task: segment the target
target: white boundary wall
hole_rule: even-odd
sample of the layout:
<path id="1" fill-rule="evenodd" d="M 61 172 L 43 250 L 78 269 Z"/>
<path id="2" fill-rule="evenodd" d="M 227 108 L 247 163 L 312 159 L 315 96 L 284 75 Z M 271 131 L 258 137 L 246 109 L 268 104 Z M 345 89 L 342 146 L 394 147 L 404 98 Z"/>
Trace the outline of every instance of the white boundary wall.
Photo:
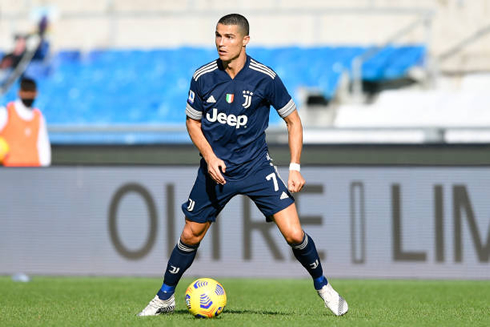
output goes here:
<path id="1" fill-rule="evenodd" d="M 339 278 L 413 278 L 490 279 L 490 167 L 306 167 L 302 170 L 309 186 L 296 197 L 304 228 L 314 239 L 321 254 L 326 275 Z M 166 166 L 109 167 L 82 166 L 39 169 L 0 168 L 0 274 L 22 273 L 52 275 L 162 276 L 169 253 L 174 246 L 183 224 L 180 206 L 186 200 L 196 174 L 196 167 Z M 253 204 L 242 196 L 231 201 L 202 243 L 196 261 L 185 276 L 248 277 L 308 277 L 306 273 L 291 255 L 291 251 L 273 224 L 267 224 Z M 280 169 L 285 179 L 288 171 Z"/>
<path id="2" fill-rule="evenodd" d="M 16 0 L 1 0 L 0 5 L 0 49 L 9 48 L 13 33 L 28 32 L 34 29 L 36 19 L 42 12 L 49 12 L 53 22 L 50 32 L 54 47 L 58 49 L 93 47 L 167 47 L 187 45 L 198 46 L 212 46 L 216 21 L 221 15 L 231 12 L 245 13 L 251 22 L 253 44 L 270 46 L 289 45 L 353 44 L 358 45 L 383 43 L 396 32 L 418 17 L 421 11 L 430 11 L 434 13 L 432 44 L 435 53 L 441 53 L 487 24 L 490 11 L 490 0 L 326 0 L 322 1 L 316 0 L 184 0 L 180 1 L 166 0 Z M 489 42 L 483 40 L 469 47 L 461 60 L 471 61 L 479 58 L 484 61 L 490 50 Z M 426 38 L 424 28 L 413 30 L 399 42 L 403 43 L 424 42 Z"/>

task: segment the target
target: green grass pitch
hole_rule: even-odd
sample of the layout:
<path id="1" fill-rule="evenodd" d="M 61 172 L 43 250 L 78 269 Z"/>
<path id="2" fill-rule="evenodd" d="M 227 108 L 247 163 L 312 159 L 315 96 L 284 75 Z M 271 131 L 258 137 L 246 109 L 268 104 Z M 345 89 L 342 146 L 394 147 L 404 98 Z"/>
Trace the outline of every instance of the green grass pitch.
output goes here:
<path id="1" fill-rule="evenodd" d="M 305 279 L 217 279 L 224 285 L 228 298 L 228 303 L 223 314 L 215 319 L 196 319 L 187 312 L 184 297 L 185 289 L 193 279 L 183 279 L 176 291 L 176 310 L 174 314 L 154 317 L 139 317 L 135 316 L 149 301 L 160 286 L 161 280 L 153 278 L 51 277 L 33 277 L 29 283 L 14 282 L 7 275 L 0 278 L 0 326 L 234 326 L 431 326 L 490 326 L 490 281 L 429 281 L 407 280 L 331 280 L 332 284 L 349 302 L 349 311 L 344 317 L 337 317 L 331 314 L 313 289 L 311 280 Z"/>

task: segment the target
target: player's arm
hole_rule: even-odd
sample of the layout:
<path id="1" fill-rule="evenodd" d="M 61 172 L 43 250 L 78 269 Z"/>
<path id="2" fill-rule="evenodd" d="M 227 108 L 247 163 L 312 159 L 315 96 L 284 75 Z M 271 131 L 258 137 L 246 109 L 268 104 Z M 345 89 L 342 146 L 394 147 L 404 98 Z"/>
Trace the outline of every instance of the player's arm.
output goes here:
<path id="1" fill-rule="evenodd" d="M 46 167 L 51 165 L 51 147 L 47 129 L 47 125 L 43 116 L 41 119 L 38 138 L 37 147 L 39 155 L 39 159 L 41 166 Z"/>
<path id="2" fill-rule="evenodd" d="M 291 158 L 291 164 L 289 172 L 288 184 L 288 188 L 290 192 L 299 192 L 304 187 L 305 181 L 299 170 L 299 166 L 300 162 L 303 143 L 303 129 L 300 117 L 296 109 L 293 112 L 284 118 L 287 125 L 288 135 L 288 142 L 290 150 Z M 297 166 L 293 165 L 297 163 Z"/>
<path id="3" fill-rule="evenodd" d="M 208 172 L 211 177 L 214 181 L 219 184 L 224 185 L 226 181 L 221 173 L 226 171 L 226 166 L 223 160 L 219 159 L 215 154 L 209 143 L 205 137 L 202 131 L 201 126 L 201 121 L 186 117 L 186 126 L 190 137 L 195 146 L 197 147 L 207 164 L 208 168 Z"/>
<path id="4" fill-rule="evenodd" d="M 8 118 L 8 112 L 6 108 L 7 107 L 0 106 L 0 131 L 2 131 L 6 125 Z"/>
<path id="5" fill-rule="evenodd" d="M 3 165 L 3 161 L 5 158 L 9 150 L 9 146 L 4 138 L 0 136 L 0 166 Z M 0 107 L 0 132 L 3 130 L 7 122 L 7 111 L 5 107 L 1 106 Z"/>

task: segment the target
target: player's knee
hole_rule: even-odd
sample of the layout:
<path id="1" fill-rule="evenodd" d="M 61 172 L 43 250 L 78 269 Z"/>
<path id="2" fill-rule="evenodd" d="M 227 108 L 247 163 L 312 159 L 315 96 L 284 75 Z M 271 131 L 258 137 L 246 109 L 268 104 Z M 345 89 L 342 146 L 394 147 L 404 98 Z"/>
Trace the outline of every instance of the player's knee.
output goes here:
<path id="1" fill-rule="evenodd" d="M 302 243 L 304 238 L 304 233 L 302 229 L 298 229 L 290 232 L 285 236 L 286 238 L 287 243 L 291 245 Z"/>
<path id="2" fill-rule="evenodd" d="M 184 228 L 184 229 L 181 235 L 181 241 L 188 245 L 194 246 L 195 245 L 199 244 L 204 236 L 204 233 L 195 230 L 191 228 Z"/>
<path id="3" fill-rule="evenodd" d="M 181 241 L 186 244 L 189 245 L 193 246 L 199 244 L 202 238 L 203 237 L 199 235 L 195 235 L 192 231 L 187 230 L 184 230 L 181 235 Z"/>

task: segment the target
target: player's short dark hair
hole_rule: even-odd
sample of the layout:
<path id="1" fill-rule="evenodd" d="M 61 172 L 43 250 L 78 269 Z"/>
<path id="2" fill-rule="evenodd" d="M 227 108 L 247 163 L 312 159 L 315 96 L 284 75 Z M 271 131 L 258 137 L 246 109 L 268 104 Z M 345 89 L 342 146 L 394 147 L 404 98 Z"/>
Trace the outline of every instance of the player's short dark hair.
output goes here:
<path id="1" fill-rule="evenodd" d="M 21 79 L 20 84 L 20 89 L 24 91 L 36 92 L 37 90 L 36 82 L 34 80 L 30 78 L 25 77 Z"/>
<path id="2" fill-rule="evenodd" d="M 244 37 L 249 35 L 249 23 L 247 19 L 243 16 L 239 14 L 235 13 L 231 13 L 233 14 L 228 14 L 222 17 L 218 22 L 218 24 L 229 25 L 237 25 L 243 33 Z"/>

